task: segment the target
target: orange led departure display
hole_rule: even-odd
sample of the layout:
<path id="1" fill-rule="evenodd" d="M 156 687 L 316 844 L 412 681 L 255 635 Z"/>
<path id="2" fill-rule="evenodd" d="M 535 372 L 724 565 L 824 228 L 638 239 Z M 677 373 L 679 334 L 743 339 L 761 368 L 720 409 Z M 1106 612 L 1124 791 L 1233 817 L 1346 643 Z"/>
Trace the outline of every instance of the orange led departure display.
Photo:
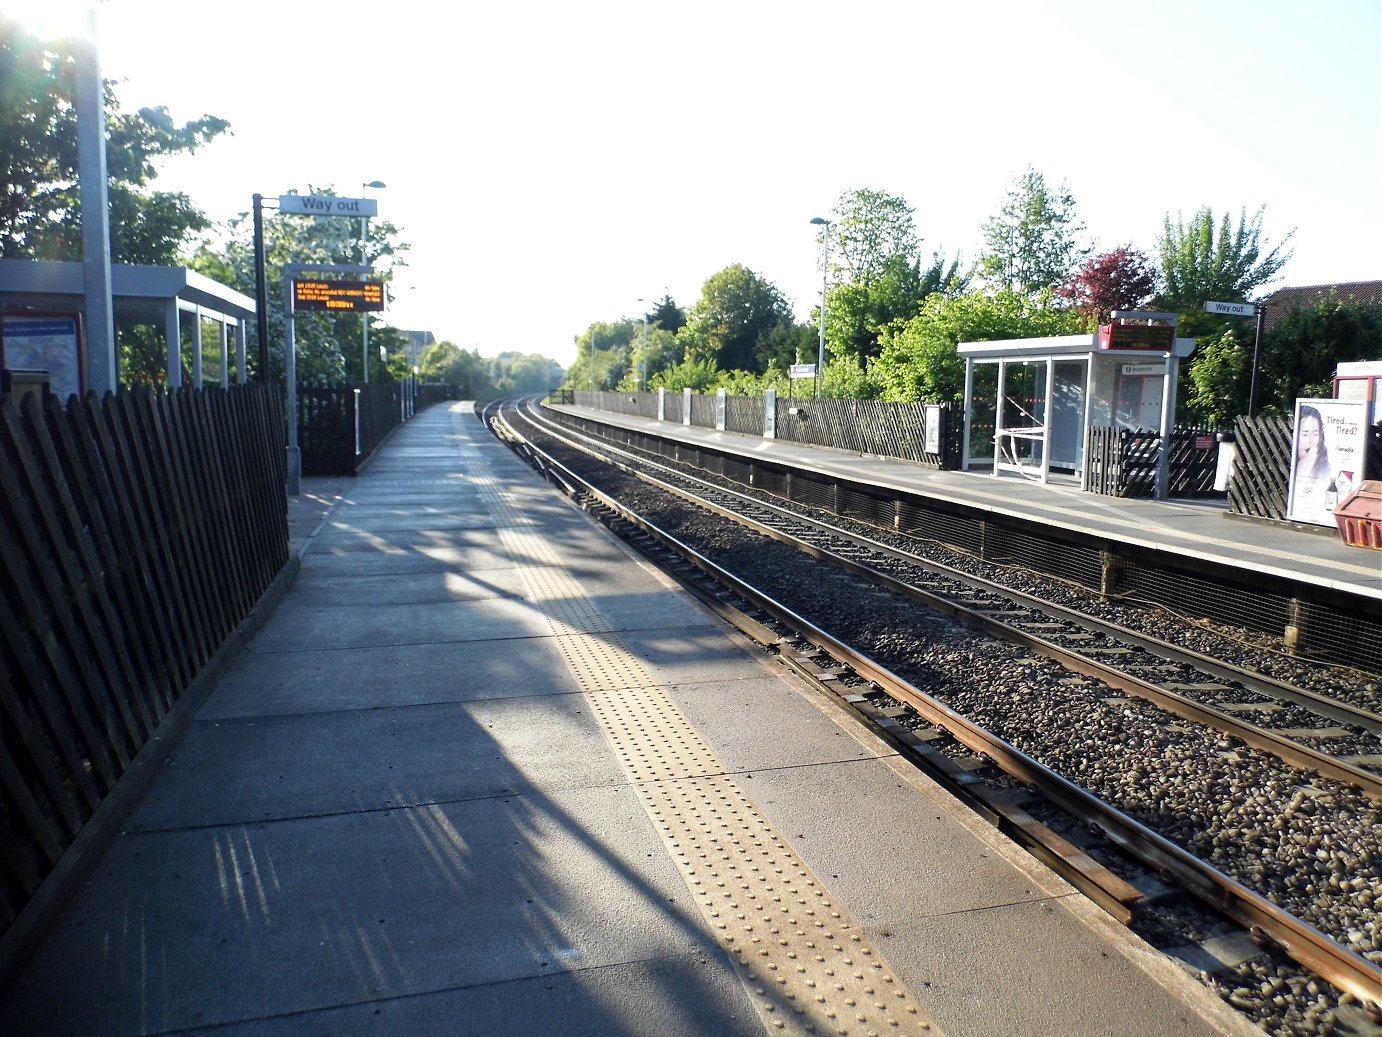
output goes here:
<path id="1" fill-rule="evenodd" d="M 293 284 L 293 310 L 298 311 L 358 312 L 365 311 L 382 311 L 384 307 L 383 282 L 364 281 L 306 280 L 294 279 Z"/>

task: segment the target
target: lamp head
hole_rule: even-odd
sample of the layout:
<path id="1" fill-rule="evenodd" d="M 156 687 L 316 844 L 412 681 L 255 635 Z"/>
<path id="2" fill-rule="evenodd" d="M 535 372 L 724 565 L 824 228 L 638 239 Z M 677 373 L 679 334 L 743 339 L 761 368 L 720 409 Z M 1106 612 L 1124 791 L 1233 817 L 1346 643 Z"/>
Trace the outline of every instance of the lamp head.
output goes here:
<path id="1" fill-rule="evenodd" d="M 373 189 L 382 189 L 387 187 L 386 184 L 378 180 L 374 180 L 367 183 L 362 184 L 363 187 Z"/>
<path id="2" fill-rule="evenodd" d="M 820 217 L 815 217 L 810 220 L 810 223 L 814 225 L 829 225 L 830 221 Z"/>

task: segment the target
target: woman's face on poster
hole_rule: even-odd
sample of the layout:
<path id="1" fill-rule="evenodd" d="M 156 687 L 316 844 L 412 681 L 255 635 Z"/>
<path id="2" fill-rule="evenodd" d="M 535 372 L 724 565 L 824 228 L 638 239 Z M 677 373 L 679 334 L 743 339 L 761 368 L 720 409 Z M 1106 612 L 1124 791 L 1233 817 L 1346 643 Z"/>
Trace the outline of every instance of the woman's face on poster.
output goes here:
<path id="1" fill-rule="evenodd" d="M 1298 457 L 1306 457 L 1316 455 L 1321 445 L 1322 431 L 1320 420 L 1312 415 L 1307 415 L 1301 419 L 1299 432 Z"/>

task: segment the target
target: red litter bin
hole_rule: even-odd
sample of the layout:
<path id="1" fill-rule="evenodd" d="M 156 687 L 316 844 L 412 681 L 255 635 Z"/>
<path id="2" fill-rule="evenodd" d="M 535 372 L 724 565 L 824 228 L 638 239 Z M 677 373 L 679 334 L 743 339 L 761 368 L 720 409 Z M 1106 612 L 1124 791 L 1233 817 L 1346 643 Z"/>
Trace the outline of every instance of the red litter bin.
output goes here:
<path id="1" fill-rule="evenodd" d="M 1368 480 L 1361 483 L 1356 491 L 1335 508 L 1333 514 L 1342 539 L 1350 546 L 1382 550 L 1382 481 Z"/>

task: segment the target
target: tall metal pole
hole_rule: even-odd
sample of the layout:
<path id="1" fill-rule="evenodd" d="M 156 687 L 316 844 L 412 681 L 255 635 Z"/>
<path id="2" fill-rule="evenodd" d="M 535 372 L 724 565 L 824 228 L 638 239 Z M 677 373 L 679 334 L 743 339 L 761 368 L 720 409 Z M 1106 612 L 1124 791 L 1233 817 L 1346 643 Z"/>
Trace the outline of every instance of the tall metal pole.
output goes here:
<path id="1" fill-rule="evenodd" d="M 295 348 L 295 315 L 292 299 L 292 281 L 296 271 L 296 264 L 290 264 L 284 267 L 284 343 L 286 395 L 287 445 L 287 493 L 292 496 L 301 493 L 302 465 L 298 426 L 297 388 Z"/>
<path id="2" fill-rule="evenodd" d="M 1260 351 L 1265 319 L 1266 306 L 1265 301 L 1256 307 L 1256 330 L 1252 358 L 1252 364 L 1248 410 L 1248 416 L 1252 418 L 1256 414 L 1259 383 Z"/>
<path id="3" fill-rule="evenodd" d="M 114 332 L 103 82 L 100 72 L 96 40 L 96 17 L 94 5 L 88 11 L 86 36 L 77 38 L 76 85 L 80 209 L 82 216 L 86 367 L 85 389 L 98 392 L 115 391 L 118 387 L 118 365 Z"/>
<path id="4" fill-rule="evenodd" d="M 270 381 L 269 358 L 267 283 L 263 217 L 263 195 L 256 192 L 253 196 L 253 223 L 256 296 L 256 325 L 258 344 L 258 361 L 260 382 Z"/>
<path id="5" fill-rule="evenodd" d="M 363 379 L 364 384 L 369 384 L 369 311 L 362 311 L 363 324 L 362 345 Z M 367 251 L 368 231 L 368 216 L 361 217 L 361 267 L 370 267 Z"/>
<path id="6" fill-rule="evenodd" d="M 811 223 L 822 227 L 822 284 L 818 359 L 816 375 L 817 380 L 816 395 L 818 399 L 823 397 L 826 335 L 826 315 L 828 280 L 828 256 L 830 221 L 820 217 L 812 218 Z"/>

